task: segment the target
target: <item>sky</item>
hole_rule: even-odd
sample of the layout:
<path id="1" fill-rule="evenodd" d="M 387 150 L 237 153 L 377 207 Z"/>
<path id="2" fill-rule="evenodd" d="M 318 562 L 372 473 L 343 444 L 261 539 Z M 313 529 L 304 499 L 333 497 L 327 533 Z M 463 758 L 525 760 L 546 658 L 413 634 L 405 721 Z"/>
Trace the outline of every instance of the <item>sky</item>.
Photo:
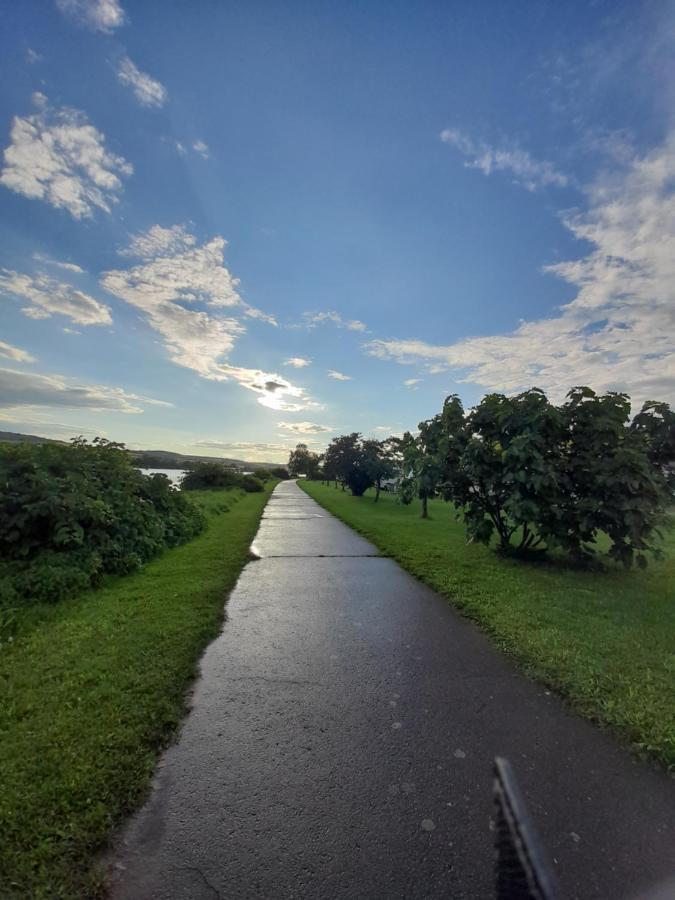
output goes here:
<path id="1" fill-rule="evenodd" d="M 180 2 L 173 0 L 24 0 L 1 5 L 0 39 L 0 429 L 61 438 L 100 435 L 134 447 L 282 462 L 299 440 L 319 452 L 332 437 L 352 430 L 380 438 L 414 428 L 456 392 L 468 408 L 489 392 L 515 393 L 537 385 L 558 403 L 573 385 L 629 392 L 636 408 L 646 399 L 675 402 L 675 2 L 414 2 Z"/>

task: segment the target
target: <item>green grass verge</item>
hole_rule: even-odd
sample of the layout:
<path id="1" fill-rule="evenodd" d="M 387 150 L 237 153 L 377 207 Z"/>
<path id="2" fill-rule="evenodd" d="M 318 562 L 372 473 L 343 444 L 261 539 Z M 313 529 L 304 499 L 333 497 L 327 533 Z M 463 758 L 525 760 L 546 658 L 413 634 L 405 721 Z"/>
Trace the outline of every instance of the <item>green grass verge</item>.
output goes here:
<path id="1" fill-rule="evenodd" d="M 108 580 L 100 589 L 57 604 L 31 607 L 19 612 L 13 643 L 0 645 L 0 897 L 42 898 L 95 897 L 105 890 L 93 860 L 106 846 L 115 827 L 142 801 L 159 752 L 175 731 L 185 710 L 185 692 L 204 646 L 219 632 L 224 600 L 248 558 L 248 550 L 270 491 L 248 495 L 240 491 L 191 492 L 208 515 L 208 529 L 188 544 L 166 552 L 137 574 Z"/>
<path id="2" fill-rule="evenodd" d="M 581 714 L 619 729 L 638 750 L 675 770 L 675 529 L 665 535 L 666 560 L 652 563 L 646 571 L 626 571 L 610 564 L 605 571 L 578 570 L 560 560 L 532 563 L 503 558 L 484 546 L 467 544 L 463 524 L 456 520 L 453 508 L 439 500 L 430 502 L 430 520 L 421 520 L 419 502 L 405 508 L 391 495 L 382 495 L 376 505 L 370 492 L 360 499 L 316 482 L 300 482 L 301 487 L 322 505 L 373 542 L 386 555 L 448 598 L 486 631 L 532 675 L 566 696 Z"/>

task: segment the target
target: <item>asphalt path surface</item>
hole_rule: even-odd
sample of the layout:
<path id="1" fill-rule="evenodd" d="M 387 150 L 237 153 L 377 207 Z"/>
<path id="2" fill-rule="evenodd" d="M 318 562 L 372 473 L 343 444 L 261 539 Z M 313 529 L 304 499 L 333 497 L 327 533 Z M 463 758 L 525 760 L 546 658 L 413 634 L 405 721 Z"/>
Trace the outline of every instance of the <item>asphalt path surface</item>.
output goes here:
<path id="1" fill-rule="evenodd" d="M 675 782 L 632 757 L 612 736 L 573 715 L 554 695 L 525 677 L 446 601 L 408 575 L 375 548 L 312 501 L 291 481 L 274 489 L 252 549 L 259 558 L 249 563 L 230 597 L 222 633 L 206 651 L 179 740 L 163 755 L 148 803 L 127 825 L 111 862 L 112 898 L 199 900 L 209 898 L 489 898 L 493 896 L 491 768 L 495 754 L 509 758 L 566 898 L 649 898 L 675 871 Z"/>

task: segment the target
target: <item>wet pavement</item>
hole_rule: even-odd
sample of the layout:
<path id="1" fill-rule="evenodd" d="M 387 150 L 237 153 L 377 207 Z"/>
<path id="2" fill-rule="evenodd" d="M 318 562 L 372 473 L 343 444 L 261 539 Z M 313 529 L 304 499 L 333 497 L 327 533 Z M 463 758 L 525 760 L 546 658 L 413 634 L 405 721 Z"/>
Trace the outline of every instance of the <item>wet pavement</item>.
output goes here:
<path id="1" fill-rule="evenodd" d="M 634 759 L 615 739 L 569 712 L 557 698 L 519 673 L 470 622 L 310 499 L 292 481 L 278 485 L 268 505 L 252 550 L 260 558 L 248 564 L 229 600 L 222 635 L 207 649 L 179 741 L 163 755 L 148 804 L 130 821 L 111 864 L 113 899 L 181 900 L 263 898 L 492 898 L 491 765 L 495 754 L 509 757 L 567 898 L 650 897 L 648 887 L 675 874 L 675 782 Z"/>

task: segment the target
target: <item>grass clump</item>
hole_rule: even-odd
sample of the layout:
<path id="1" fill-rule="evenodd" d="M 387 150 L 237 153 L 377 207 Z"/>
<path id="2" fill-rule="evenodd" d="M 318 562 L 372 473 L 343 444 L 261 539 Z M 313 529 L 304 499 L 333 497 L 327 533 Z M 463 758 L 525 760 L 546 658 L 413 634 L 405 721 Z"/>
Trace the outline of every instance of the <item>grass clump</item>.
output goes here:
<path id="1" fill-rule="evenodd" d="M 315 482 L 301 482 L 301 487 L 322 505 L 373 542 L 415 576 L 444 595 L 494 637 L 496 644 L 513 656 L 534 676 L 566 696 L 581 714 L 618 729 L 639 750 L 675 770 L 675 529 L 664 534 L 664 558 L 644 570 L 627 571 L 613 563 L 594 569 L 574 567 L 560 557 L 531 561 L 500 556 L 484 545 L 467 543 L 463 526 L 456 518 L 452 506 L 437 499 L 429 502 L 429 520 L 420 519 L 418 503 L 403 507 L 393 495 L 381 495 L 377 505 L 368 493 L 361 499 Z"/>

